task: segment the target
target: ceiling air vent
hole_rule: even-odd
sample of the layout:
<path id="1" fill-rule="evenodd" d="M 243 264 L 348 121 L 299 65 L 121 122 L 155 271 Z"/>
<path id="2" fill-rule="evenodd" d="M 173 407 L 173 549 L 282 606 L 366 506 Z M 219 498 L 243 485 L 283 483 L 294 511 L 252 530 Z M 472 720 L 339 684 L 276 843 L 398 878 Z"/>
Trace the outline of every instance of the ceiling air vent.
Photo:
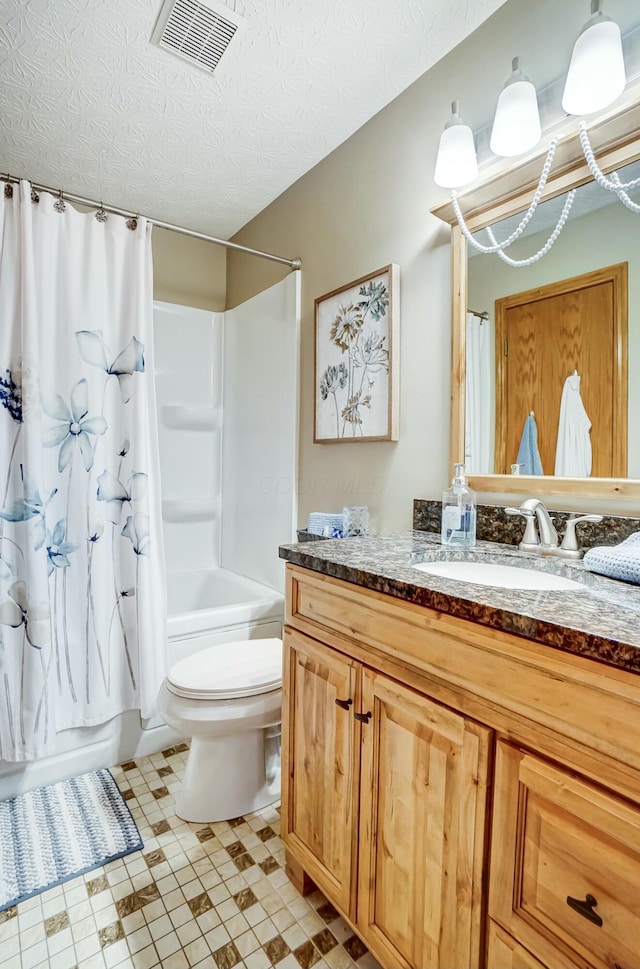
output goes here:
<path id="1" fill-rule="evenodd" d="M 232 40 L 241 30 L 244 25 L 244 19 L 221 3 L 217 3 L 213 0 L 167 0 L 162 7 L 151 38 L 151 42 L 210 73 L 214 72 Z"/>

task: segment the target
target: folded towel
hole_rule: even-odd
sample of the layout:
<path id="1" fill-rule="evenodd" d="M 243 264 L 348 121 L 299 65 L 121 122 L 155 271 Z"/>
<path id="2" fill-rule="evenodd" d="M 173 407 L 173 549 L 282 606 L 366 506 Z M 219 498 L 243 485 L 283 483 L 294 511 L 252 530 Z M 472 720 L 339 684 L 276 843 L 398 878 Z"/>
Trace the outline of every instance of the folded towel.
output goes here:
<path id="1" fill-rule="evenodd" d="M 310 533 L 317 535 L 327 535 L 331 537 L 341 537 L 344 525 L 343 515 L 339 514 L 316 512 L 309 513 L 307 529 Z M 334 535 L 334 532 L 341 532 L 340 536 Z"/>
<path id="2" fill-rule="evenodd" d="M 534 415 L 531 413 L 526 419 L 516 461 L 520 468 L 520 473 L 524 475 L 543 475 L 543 470 L 537 443 L 538 438 L 537 427 Z"/>
<path id="3" fill-rule="evenodd" d="M 596 547 L 588 550 L 585 554 L 583 561 L 586 569 L 616 579 L 640 585 L 640 532 L 636 532 L 618 545 L 611 547 Z"/>

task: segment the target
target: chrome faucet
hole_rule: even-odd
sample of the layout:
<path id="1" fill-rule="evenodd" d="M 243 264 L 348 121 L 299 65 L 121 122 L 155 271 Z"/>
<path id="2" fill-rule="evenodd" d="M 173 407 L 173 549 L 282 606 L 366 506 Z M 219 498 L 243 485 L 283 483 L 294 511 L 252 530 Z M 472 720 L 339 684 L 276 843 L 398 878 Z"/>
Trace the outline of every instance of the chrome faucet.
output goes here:
<path id="1" fill-rule="evenodd" d="M 524 500 L 519 508 L 505 508 L 505 512 L 510 515 L 521 515 L 528 521 L 523 538 L 519 545 L 520 551 L 531 552 L 538 554 L 554 554 L 558 547 L 559 536 L 544 504 L 540 499 L 534 497 Z M 537 519 L 538 531 L 535 525 Z"/>
<path id="2" fill-rule="evenodd" d="M 527 522 L 523 538 L 519 545 L 520 551 L 543 555 L 553 555 L 570 559 L 580 559 L 583 554 L 577 543 L 575 527 L 580 521 L 599 522 L 603 520 L 601 515 L 588 515 L 577 517 L 570 515 L 561 545 L 559 545 L 559 535 L 543 502 L 539 498 L 531 497 L 522 502 L 519 508 L 507 507 L 504 512 L 509 515 L 521 515 Z"/>

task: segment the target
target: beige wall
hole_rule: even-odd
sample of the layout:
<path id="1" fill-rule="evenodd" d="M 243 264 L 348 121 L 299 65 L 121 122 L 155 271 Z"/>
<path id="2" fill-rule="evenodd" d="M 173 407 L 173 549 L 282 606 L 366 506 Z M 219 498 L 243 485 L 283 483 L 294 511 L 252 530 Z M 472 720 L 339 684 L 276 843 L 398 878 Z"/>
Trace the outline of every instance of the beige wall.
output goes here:
<path id="1" fill-rule="evenodd" d="M 539 86 L 565 73 L 574 40 L 589 12 L 584 0 L 568 0 L 561 5 L 553 0 L 510 0 L 489 21 L 263 211 L 234 237 L 234 241 L 302 260 L 301 418 L 299 452 L 301 478 L 299 512 L 301 525 L 311 510 L 339 511 L 345 503 L 369 503 L 377 529 L 385 532 L 411 526 L 413 497 L 439 498 L 449 479 L 450 294 L 449 231 L 429 211 L 445 194 L 432 181 L 438 139 L 454 97 L 461 99 L 463 116 L 476 129 L 489 121 L 513 56 L 522 54 L 525 67 Z M 399 263 L 401 275 L 401 377 L 400 439 L 396 443 L 313 445 L 313 307 L 315 298 L 391 262 Z M 228 254 L 227 305 L 233 306 L 281 278 L 283 269 L 267 262 L 232 253 Z M 581 508 L 581 503 L 572 499 L 567 505 Z M 565 507 L 567 502 L 553 501 L 552 506 Z"/>
<path id="2" fill-rule="evenodd" d="M 439 497 L 448 480 L 450 313 L 449 230 L 428 213 L 443 195 L 431 181 L 439 132 L 447 117 L 449 101 L 461 92 L 453 77 L 466 74 L 464 50 L 467 42 L 440 63 L 289 189 L 234 237 L 234 241 L 302 259 L 302 300 L 300 470 L 299 522 L 304 523 L 310 510 L 340 511 L 344 504 L 365 503 L 370 506 L 374 524 L 381 532 L 410 527 L 413 497 Z M 313 299 L 393 261 L 400 266 L 401 331 L 400 336 L 400 436 L 397 442 L 313 445 Z M 282 276 L 282 270 L 268 263 L 229 253 L 227 284 L 227 305 L 236 304 Z"/>
<path id="3" fill-rule="evenodd" d="M 215 311 L 223 311 L 225 307 L 226 273 L 226 248 L 174 232 L 154 227 L 152 233 L 152 247 L 154 274 L 154 299 Z"/>

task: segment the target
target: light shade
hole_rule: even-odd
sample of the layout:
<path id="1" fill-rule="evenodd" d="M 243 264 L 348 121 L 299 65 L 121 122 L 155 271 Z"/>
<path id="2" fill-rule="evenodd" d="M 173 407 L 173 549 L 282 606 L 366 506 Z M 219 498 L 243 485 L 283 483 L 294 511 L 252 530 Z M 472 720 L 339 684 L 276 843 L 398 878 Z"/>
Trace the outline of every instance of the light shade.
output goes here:
<path id="1" fill-rule="evenodd" d="M 512 65 L 512 74 L 506 83 L 499 97 L 490 140 L 490 148 L 496 155 L 508 157 L 519 155 L 533 148 L 541 138 L 541 128 L 537 97 L 535 87 L 520 69 L 520 58 L 514 58 Z"/>
<path id="2" fill-rule="evenodd" d="M 447 123 L 440 139 L 434 175 L 434 182 L 442 188 L 456 188 L 464 186 L 475 179 L 478 171 L 476 154 L 472 130 L 459 116 L 459 102 L 455 101 L 452 105 L 452 117 Z"/>
<path id="3" fill-rule="evenodd" d="M 626 79 L 620 30 L 617 24 L 601 13 L 602 0 L 592 0 L 592 15 L 577 38 L 573 51 L 562 100 L 562 108 L 570 115 L 583 115 L 602 110 L 614 102 L 624 90 Z"/>

